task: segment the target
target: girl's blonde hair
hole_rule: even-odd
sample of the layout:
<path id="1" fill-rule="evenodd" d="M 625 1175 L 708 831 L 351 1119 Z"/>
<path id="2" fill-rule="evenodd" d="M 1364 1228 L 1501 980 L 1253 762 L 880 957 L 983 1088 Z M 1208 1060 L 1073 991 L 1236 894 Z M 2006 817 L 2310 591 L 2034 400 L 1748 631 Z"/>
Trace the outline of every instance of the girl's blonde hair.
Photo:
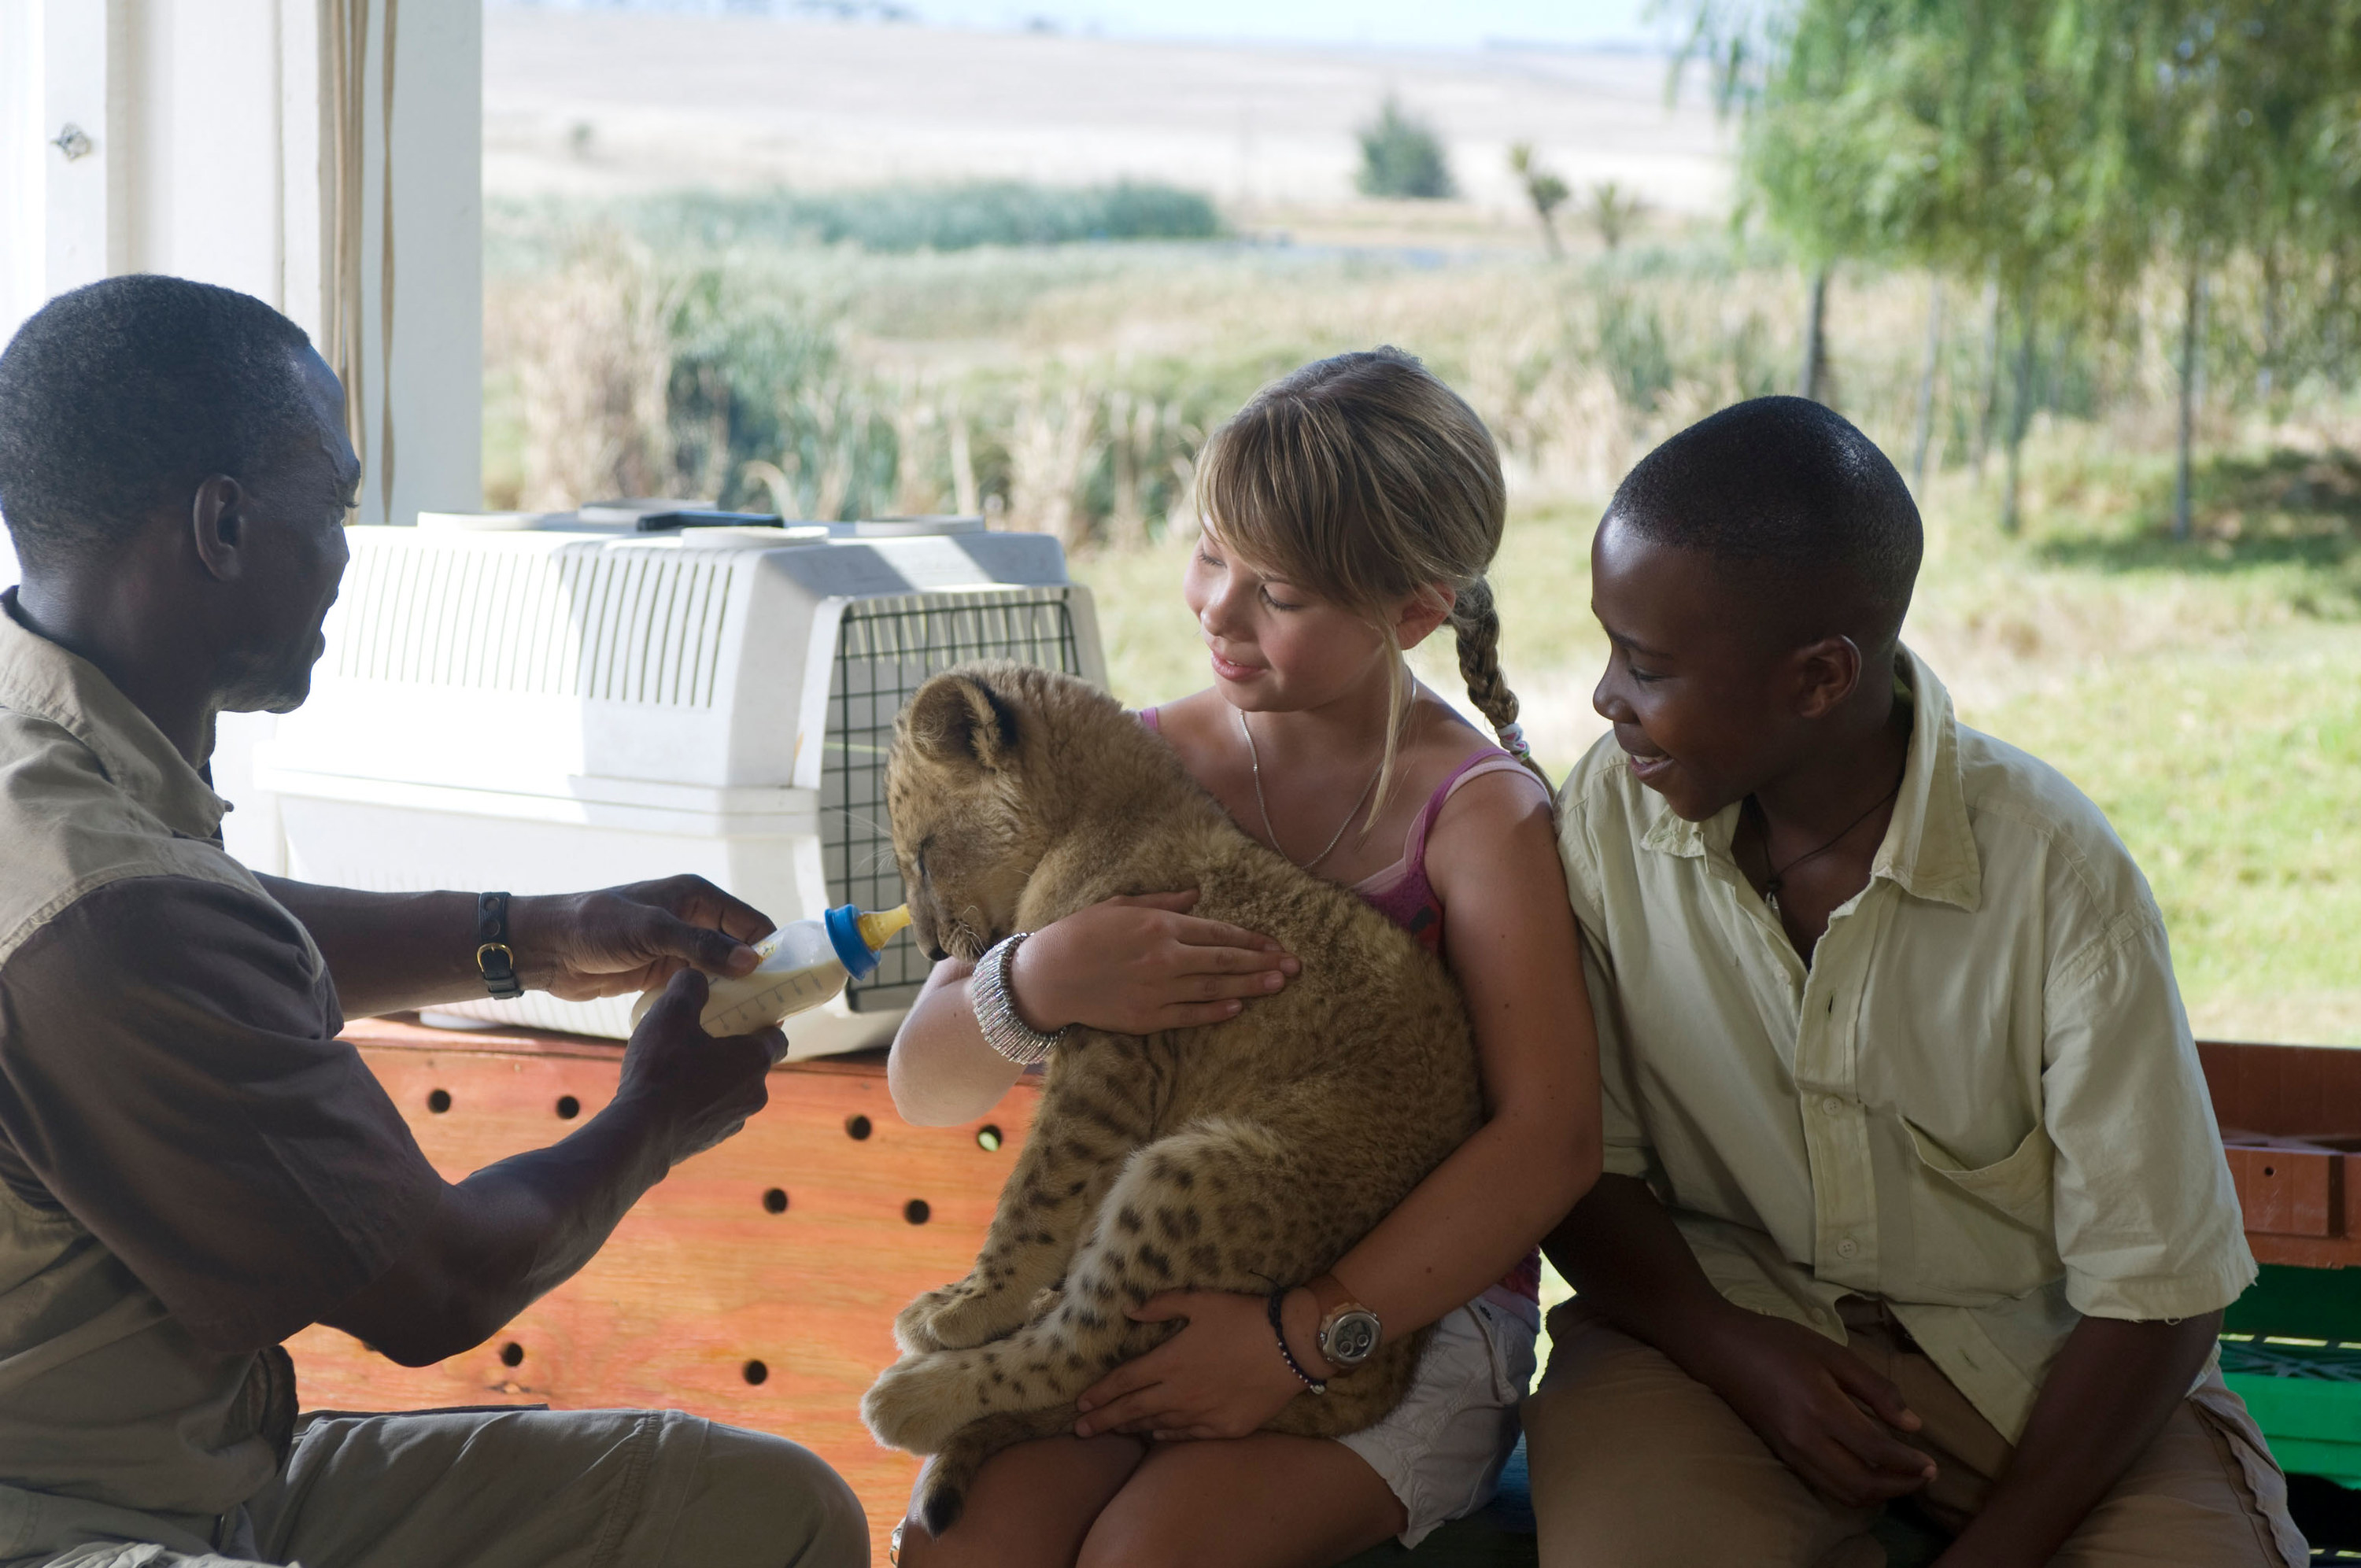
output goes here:
<path id="1" fill-rule="evenodd" d="M 1513 753 L 1548 783 L 1527 751 L 1516 723 L 1520 706 L 1499 666 L 1500 622 L 1486 572 L 1502 539 L 1506 488 L 1493 439 L 1472 408 L 1411 356 L 1387 345 L 1313 362 L 1268 385 L 1208 439 L 1195 475 L 1200 511 L 1219 540 L 1279 579 L 1363 615 L 1380 630 L 1393 653 L 1389 667 L 1391 714 L 1370 821 L 1388 799 L 1408 705 L 1409 677 L 1390 621 L 1400 602 L 1440 583 L 1456 593 L 1450 619 L 1469 696 Z"/>

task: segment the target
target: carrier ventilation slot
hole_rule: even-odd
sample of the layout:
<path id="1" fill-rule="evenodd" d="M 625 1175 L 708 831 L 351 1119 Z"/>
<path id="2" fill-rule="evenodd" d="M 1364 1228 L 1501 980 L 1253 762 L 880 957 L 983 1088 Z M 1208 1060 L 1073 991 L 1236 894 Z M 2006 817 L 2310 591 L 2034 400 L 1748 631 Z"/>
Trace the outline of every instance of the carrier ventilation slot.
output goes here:
<path id="1" fill-rule="evenodd" d="M 892 848 L 884 791 L 884 764 L 897 715 L 925 680 L 954 665 L 980 659 L 1010 660 L 1080 675 L 1082 667 L 1066 588 L 1050 588 L 898 597 L 864 600 L 847 608 L 840 628 L 830 682 L 819 806 L 824 864 L 832 903 L 853 903 L 865 909 L 890 908 L 905 895 Z M 911 941 L 888 945 L 873 975 L 847 988 L 848 1004 L 856 1012 L 907 1006 L 928 972 L 928 961 Z"/>
<path id="2" fill-rule="evenodd" d="M 364 548 L 354 562 L 330 635 L 337 675 L 349 679 L 481 689 L 664 707 L 706 708 L 712 707 L 733 569 L 727 561 L 697 555 L 568 551 L 551 554 L 443 550 L 412 546 Z"/>

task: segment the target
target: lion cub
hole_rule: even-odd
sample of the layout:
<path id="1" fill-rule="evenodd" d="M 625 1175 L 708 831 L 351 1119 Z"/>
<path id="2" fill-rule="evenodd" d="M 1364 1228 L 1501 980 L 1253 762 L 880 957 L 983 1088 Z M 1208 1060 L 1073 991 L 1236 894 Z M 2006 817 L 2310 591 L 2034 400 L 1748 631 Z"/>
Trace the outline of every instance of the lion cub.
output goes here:
<path id="1" fill-rule="evenodd" d="M 1263 1294 L 1317 1277 L 1477 1127 L 1481 1101 L 1472 1036 L 1457 989 L 1438 962 L 1348 889 L 1316 879 L 1247 837 L 1185 772 L 1168 745 L 1103 693 L 1074 678 L 1022 665 L 971 665 L 928 681 L 901 716 L 887 775 L 894 839 L 919 943 L 933 955 L 975 959 L 994 942 L 1115 895 L 1201 889 L 1194 913 L 1270 935 L 1303 962 L 1300 977 L 1224 1023 L 1136 1037 L 1073 1028 L 1053 1056 L 1033 1124 L 972 1274 L 913 1301 L 895 1323 L 903 1354 L 863 1398 L 862 1417 L 881 1442 L 933 1457 L 918 1493 L 917 1517 L 936 1534 L 955 1521 L 981 1463 L 1009 1443 L 1071 1429 L 1075 1398 L 1105 1372 L 1162 1342 L 1177 1325 L 1133 1323 L 1126 1310 L 1165 1289 L 1197 1288 Z M 1406 1392 L 1424 1335 L 1390 1338 L 1363 1367 L 1288 1404 L 1269 1429 L 1305 1436 L 1342 1435 L 1380 1420 Z"/>

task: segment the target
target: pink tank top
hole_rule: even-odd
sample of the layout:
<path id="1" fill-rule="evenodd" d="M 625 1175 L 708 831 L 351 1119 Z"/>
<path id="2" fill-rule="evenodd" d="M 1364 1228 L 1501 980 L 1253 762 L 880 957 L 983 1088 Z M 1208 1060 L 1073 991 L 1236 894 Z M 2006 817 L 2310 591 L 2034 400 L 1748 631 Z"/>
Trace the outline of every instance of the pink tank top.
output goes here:
<path id="1" fill-rule="evenodd" d="M 1447 800 L 1466 783 L 1492 773 L 1512 771 L 1541 786 L 1541 781 L 1521 762 L 1499 747 L 1487 747 L 1464 760 L 1438 786 L 1411 824 L 1400 861 L 1350 886 L 1362 899 L 1410 934 L 1427 950 L 1441 955 L 1445 911 L 1426 872 L 1425 862 L 1426 841 Z M 1541 1255 L 1537 1248 L 1485 1295 L 1537 1327 Z M 1139 720 L 1150 730 L 1160 732 L 1159 710 L 1150 707 L 1138 712 Z"/>

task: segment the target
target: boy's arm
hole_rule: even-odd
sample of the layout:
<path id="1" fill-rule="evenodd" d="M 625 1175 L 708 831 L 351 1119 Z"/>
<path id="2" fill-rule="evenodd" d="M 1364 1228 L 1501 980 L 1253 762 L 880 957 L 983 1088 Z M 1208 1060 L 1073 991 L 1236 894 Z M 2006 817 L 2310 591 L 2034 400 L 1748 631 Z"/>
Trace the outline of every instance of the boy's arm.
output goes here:
<path id="1" fill-rule="evenodd" d="M 1645 1182 L 1629 1176 L 1605 1175 L 1544 1244 L 1544 1251 L 1589 1309 L 1617 1329 L 1658 1349 L 1693 1377 L 1715 1390 L 1806 1484 L 1847 1506 L 1864 1507 L 1916 1490 L 1934 1475 L 1933 1461 L 1895 1436 L 1921 1425 L 1895 1388 L 1852 1353 L 1807 1328 L 1734 1306 L 1712 1288 L 1686 1240 Z"/>
<path id="2" fill-rule="evenodd" d="M 1964 1568 L 2048 1562 L 2153 1441 L 2191 1386 L 2218 1332 L 2223 1314 L 2216 1311 L 2170 1323 L 2086 1317 L 2072 1332 L 2056 1358 L 2009 1465 L 1984 1507 L 1953 1546 L 1938 1560 L 1937 1568 Z"/>

